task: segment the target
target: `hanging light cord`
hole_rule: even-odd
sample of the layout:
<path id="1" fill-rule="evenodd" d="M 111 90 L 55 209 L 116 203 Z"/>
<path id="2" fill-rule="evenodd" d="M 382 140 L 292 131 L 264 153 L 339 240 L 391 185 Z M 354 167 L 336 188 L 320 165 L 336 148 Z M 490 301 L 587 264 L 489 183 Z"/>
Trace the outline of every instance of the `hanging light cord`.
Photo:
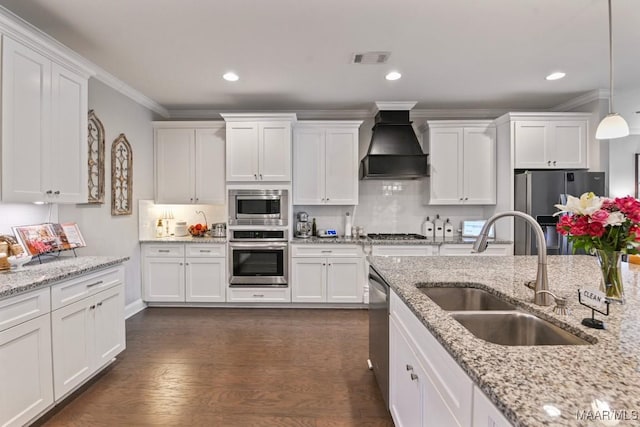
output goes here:
<path id="1" fill-rule="evenodd" d="M 612 36 L 612 9 L 611 0 L 608 0 L 608 7 L 609 29 L 609 62 L 610 86 L 609 109 L 610 115 L 614 111 L 613 100 L 614 96 L 613 91 L 613 83 L 614 79 L 613 74 L 613 59 Z"/>

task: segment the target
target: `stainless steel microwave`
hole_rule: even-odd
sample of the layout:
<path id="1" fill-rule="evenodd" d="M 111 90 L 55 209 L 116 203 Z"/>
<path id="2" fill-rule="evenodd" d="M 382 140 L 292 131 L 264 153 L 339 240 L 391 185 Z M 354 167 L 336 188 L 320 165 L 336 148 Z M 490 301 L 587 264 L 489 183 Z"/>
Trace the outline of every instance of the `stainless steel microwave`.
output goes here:
<path id="1" fill-rule="evenodd" d="M 229 225 L 253 225 L 276 226 L 288 226 L 288 190 L 240 189 L 229 190 Z"/>

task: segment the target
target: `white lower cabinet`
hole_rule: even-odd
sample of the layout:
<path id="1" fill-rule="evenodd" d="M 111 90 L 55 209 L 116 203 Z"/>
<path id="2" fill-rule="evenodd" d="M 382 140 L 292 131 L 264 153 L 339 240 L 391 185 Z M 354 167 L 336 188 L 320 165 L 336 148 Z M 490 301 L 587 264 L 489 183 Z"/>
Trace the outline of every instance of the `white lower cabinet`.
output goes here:
<path id="1" fill-rule="evenodd" d="M 148 302 L 226 302 L 226 249 L 224 244 L 143 244 L 143 286 L 144 300 Z"/>
<path id="2" fill-rule="evenodd" d="M 498 410 L 480 391 L 457 363 L 396 294 L 392 291 L 390 303 L 389 338 L 390 357 L 389 380 L 390 385 L 389 408 L 396 426 L 473 427 L 505 427 L 510 425 Z"/>
<path id="3" fill-rule="evenodd" d="M 53 404 L 51 340 L 51 324 L 49 312 L 36 318 L 17 325 L 0 332 L 0 426 L 20 426 L 24 425 Z"/>
<path id="4" fill-rule="evenodd" d="M 292 278 L 291 282 L 292 302 L 297 303 L 362 303 L 364 290 L 364 270 L 363 259 L 359 252 L 357 247 L 327 247 L 318 245 L 312 248 L 308 247 L 301 248 L 294 245 L 292 250 L 291 269 Z"/>
<path id="5" fill-rule="evenodd" d="M 493 404 L 477 386 L 474 386 L 473 395 L 473 427 L 509 427 L 512 425 L 504 416 Z"/>
<path id="6" fill-rule="evenodd" d="M 124 302 L 124 287 L 122 283 L 111 288 L 53 311 L 51 325 L 53 349 L 53 364 L 55 400 L 60 399 L 73 390 L 86 379 L 111 360 L 119 353 L 125 349 Z"/>

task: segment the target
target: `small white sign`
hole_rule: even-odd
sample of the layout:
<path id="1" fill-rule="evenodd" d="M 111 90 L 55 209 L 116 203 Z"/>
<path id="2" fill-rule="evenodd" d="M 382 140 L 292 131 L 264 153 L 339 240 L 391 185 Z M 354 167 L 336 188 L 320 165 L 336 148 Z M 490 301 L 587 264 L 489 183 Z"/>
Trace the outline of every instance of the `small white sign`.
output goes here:
<path id="1" fill-rule="evenodd" d="M 581 302 L 585 305 L 596 310 L 602 311 L 606 310 L 606 294 L 600 291 L 596 290 L 583 289 L 579 289 L 580 296 Z"/>

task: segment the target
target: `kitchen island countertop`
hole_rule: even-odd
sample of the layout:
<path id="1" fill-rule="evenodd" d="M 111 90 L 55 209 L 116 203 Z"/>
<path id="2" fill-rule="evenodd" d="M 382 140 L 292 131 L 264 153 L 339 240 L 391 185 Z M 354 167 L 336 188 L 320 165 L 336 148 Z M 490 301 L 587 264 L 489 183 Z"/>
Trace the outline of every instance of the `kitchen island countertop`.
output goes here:
<path id="1" fill-rule="evenodd" d="M 294 244 L 357 244 L 380 245 L 428 245 L 439 246 L 445 244 L 471 244 L 474 242 L 456 235 L 453 239 L 417 239 L 413 240 L 397 239 L 390 239 L 380 240 L 367 237 L 357 239 L 341 236 L 337 237 L 331 237 L 323 238 L 319 237 L 301 238 L 293 238 L 290 242 Z M 502 240 L 490 240 L 488 245 L 495 244 L 512 244 L 512 241 Z"/>
<path id="2" fill-rule="evenodd" d="M 0 273 L 0 299 L 14 296 L 24 292 L 35 290 L 42 287 L 46 287 L 57 282 L 94 271 L 117 265 L 129 260 L 129 257 L 106 256 L 79 256 L 77 257 L 65 256 L 55 258 L 51 258 L 40 264 L 33 260 L 29 265 L 25 265 L 24 269 L 19 271 L 11 270 Z"/>
<path id="3" fill-rule="evenodd" d="M 503 414 L 516 426 L 563 426 L 640 425 L 640 305 L 640 266 L 623 264 L 626 301 L 624 305 L 611 304 L 609 316 L 595 315 L 606 323 L 606 330 L 589 329 L 581 324 L 582 319 L 591 316 L 591 310 L 578 304 L 577 288 L 598 289 L 601 274 L 595 258 L 588 256 L 548 256 L 548 272 L 551 291 L 569 296 L 570 316 L 564 317 L 553 313 L 552 308 L 532 304 L 533 292 L 523 284 L 536 277 L 537 256 L 466 257 L 369 257 L 370 262 L 382 275 L 391 287 Z M 422 287 L 443 284 L 450 286 L 473 286 L 487 289 L 522 308 L 571 331 L 595 344 L 576 346 L 506 346 L 489 343 L 476 337 L 418 289 L 417 284 Z M 594 413 L 594 405 L 619 411 L 620 423 L 607 424 L 593 419 L 602 413 Z M 591 412 L 592 419 L 578 420 L 578 415 Z"/>

